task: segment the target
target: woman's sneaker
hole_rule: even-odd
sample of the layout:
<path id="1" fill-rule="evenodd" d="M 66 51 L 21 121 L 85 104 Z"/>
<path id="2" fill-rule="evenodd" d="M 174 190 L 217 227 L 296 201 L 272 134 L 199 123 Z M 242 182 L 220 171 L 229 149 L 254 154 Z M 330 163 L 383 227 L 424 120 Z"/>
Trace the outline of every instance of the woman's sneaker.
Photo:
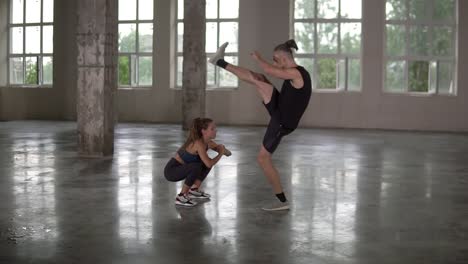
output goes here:
<path id="1" fill-rule="evenodd" d="M 191 200 L 189 196 L 188 198 L 188 195 L 178 195 L 176 198 L 175 204 L 178 205 L 182 206 L 191 207 L 195 206 L 197 203 Z"/>
<path id="2" fill-rule="evenodd" d="M 190 198 L 201 199 L 208 199 L 212 196 L 210 194 L 206 193 L 203 191 L 199 189 L 190 189 L 189 192 L 189 196 Z"/>

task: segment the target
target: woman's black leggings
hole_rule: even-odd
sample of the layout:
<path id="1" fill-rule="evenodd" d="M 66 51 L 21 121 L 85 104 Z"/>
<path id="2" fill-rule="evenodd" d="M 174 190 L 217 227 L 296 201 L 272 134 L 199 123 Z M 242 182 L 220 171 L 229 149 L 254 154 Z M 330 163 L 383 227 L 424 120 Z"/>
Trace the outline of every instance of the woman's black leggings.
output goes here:
<path id="1" fill-rule="evenodd" d="M 185 179 L 185 185 L 191 187 L 197 179 L 203 181 L 209 173 L 211 169 L 205 166 L 204 162 L 199 162 L 183 164 L 179 163 L 175 158 L 171 158 L 165 167 L 164 171 L 164 175 L 167 180 L 172 182 L 176 182 Z"/>

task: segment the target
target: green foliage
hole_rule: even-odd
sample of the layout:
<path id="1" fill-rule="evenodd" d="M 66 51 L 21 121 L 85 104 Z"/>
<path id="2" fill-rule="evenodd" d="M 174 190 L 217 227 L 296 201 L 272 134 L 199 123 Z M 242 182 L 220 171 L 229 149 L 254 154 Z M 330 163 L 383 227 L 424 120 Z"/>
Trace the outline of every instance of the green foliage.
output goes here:
<path id="1" fill-rule="evenodd" d="M 127 56 L 119 56 L 118 64 L 119 62 L 118 71 L 119 75 L 118 76 L 119 81 L 119 85 L 130 85 L 130 70 L 129 57 Z"/>
<path id="2" fill-rule="evenodd" d="M 318 77 L 319 81 L 318 84 L 318 88 L 325 89 L 334 89 L 337 87 L 336 76 L 336 60 L 332 58 L 328 58 L 326 59 L 319 59 L 318 62 Z"/>
<path id="3" fill-rule="evenodd" d="M 152 58 L 150 57 L 140 57 L 139 60 L 139 85 L 152 85 Z"/>
<path id="4" fill-rule="evenodd" d="M 422 92 L 426 92 L 428 91 L 429 83 L 429 63 L 426 61 L 417 61 L 413 62 L 410 62 L 409 67 L 409 91 Z"/>
<path id="5" fill-rule="evenodd" d="M 37 60 L 35 57 L 34 60 L 32 58 L 30 61 L 26 60 L 26 75 L 25 84 L 29 84 L 36 85 L 38 84 L 38 77 L 37 64 Z"/>

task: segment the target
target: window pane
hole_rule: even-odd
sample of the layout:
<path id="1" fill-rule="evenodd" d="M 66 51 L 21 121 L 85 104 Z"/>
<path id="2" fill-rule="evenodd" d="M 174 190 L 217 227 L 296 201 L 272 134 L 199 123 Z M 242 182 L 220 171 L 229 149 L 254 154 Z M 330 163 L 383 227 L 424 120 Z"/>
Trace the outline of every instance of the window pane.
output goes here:
<path id="1" fill-rule="evenodd" d="M 388 91 L 401 92 L 405 91 L 405 73 L 404 75 L 405 62 L 403 61 L 389 61 L 388 63 L 387 61 L 386 72 L 386 90 Z"/>
<path id="2" fill-rule="evenodd" d="M 295 23 L 294 26 L 295 31 L 295 35 L 294 38 L 297 43 L 299 50 L 298 48 L 298 53 L 313 53 L 314 51 L 314 24 L 312 23 Z"/>
<path id="3" fill-rule="evenodd" d="M 239 7 L 239 3 L 238 0 L 219 0 L 220 8 L 220 14 L 219 18 L 238 18 Z"/>
<path id="4" fill-rule="evenodd" d="M 24 83 L 23 76 L 24 76 L 23 71 L 23 58 L 10 58 L 10 80 L 9 80 L 11 84 L 22 84 Z"/>
<path id="5" fill-rule="evenodd" d="M 119 56 L 119 76 L 118 74 L 119 81 L 119 85 L 122 86 L 129 86 L 130 84 L 130 64 L 129 57 L 127 56 Z"/>
<path id="6" fill-rule="evenodd" d="M 43 22 L 48 23 L 53 22 L 54 20 L 53 13 L 54 15 L 54 0 L 43 0 Z"/>
<path id="7" fill-rule="evenodd" d="M 337 24 L 333 23 L 319 23 L 318 26 L 318 42 L 319 46 L 318 49 L 318 53 L 337 53 L 337 42 L 338 28 Z"/>
<path id="8" fill-rule="evenodd" d="M 218 17 L 218 13 L 217 0 L 206 0 L 206 18 L 213 19 L 211 18 L 216 18 Z"/>
<path id="9" fill-rule="evenodd" d="M 177 4 L 178 12 L 178 19 L 183 19 L 184 17 L 184 0 L 178 0 L 178 6 Z"/>
<path id="10" fill-rule="evenodd" d="M 121 20 L 136 20 L 136 0 L 119 0 L 118 5 L 119 5 L 118 10 L 118 19 Z"/>
<path id="11" fill-rule="evenodd" d="M 446 94 L 453 94 L 454 92 L 454 70 L 455 68 L 453 62 L 440 62 L 439 64 L 438 81 L 439 89 L 439 93 Z"/>
<path id="12" fill-rule="evenodd" d="M 217 23 L 215 22 L 208 22 L 210 23 L 206 23 L 206 52 L 208 53 L 212 53 L 216 52 L 217 49 L 220 44 L 217 43 Z"/>
<path id="13" fill-rule="evenodd" d="M 429 65 L 429 90 L 430 92 L 434 92 L 436 91 L 437 75 L 437 62 L 435 61 L 431 61 Z"/>
<path id="14" fill-rule="evenodd" d="M 26 0 L 26 23 L 38 23 L 42 21 L 40 21 L 41 13 L 41 4 L 40 0 Z"/>
<path id="15" fill-rule="evenodd" d="M 410 40 L 409 47 L 409 55 L 428 55 L 429 53 L 429 28 L 426 26 L 411 26 L 410 29 L 409 42 Z"/>
<path id="16" fill-rule="evenodd" d="M 43 84 L 52 84 L 53 82 L 53 61 L 52 57 L 44 57 L 42 58 L 43 64 L 42 63 L 43 75 Z"/>
<path id="17" fill-rule="evenodd" d="M 362 0 L 342 0 L 341 3 L 341 17 L 345 18 L 360 19 L 362 16 L 361 11 L 362 13 Z"/>
<path id="18" fill-rule="evenodd" d="M 134 24 L 119 24 L 119 51 L 122 52 L 135 52 L 136 48 L 136 25 Z"/>
<path id="19" fill-rule="evenodd" d="M 218 68 L 217 70 L 219 71 L 220 81 L 219 83 L 220 87 L 237 87 L 238 85 L 238 78 L 233 74 L 225 70 L 221 70 L 220 67 L 216 67 Z M 228 61 L 236 65 L 238 64 L 237 57 L 226 57 L 226 61 Z"/>
<path id="20" fill-rule="evenodd" d="M 16 54 L 22 54 L 23 52 L 23 28 L 21 27 L 13 27 L 9 30 L 11 30 L 11 34 L 10 45 L 11 53 Z"/>
<path id="21" fill-rule="evenodd" d="M 229 42 L 229 44 L 226 49 L 226 52 L 237 52 L 238 50 L 238 23 L 236 22 L 222 22 L 224 23 L 220 23 L 220 30 L 219 43 L 221 44 L 225 42 Z"/>
<path id="22" fill-rule="evenodd" d="M 138 60 L 137 62 L 137 56 L 135 55 L 131 55 L 130 58 L 130 85 L 133 86 L 137 86 L 137 72 L 136 72 Z"/>
<path id="23" fill-rule="evenodd" d="M 360 53 L 361 47 L 361 23 L 342 23 L 341 26 L 341 52 L 344 53 L 351 54 L 355 54 Z"/>
<path id="24" fill-rule="evenodd" d="M 345 82 L 346 74 L 346 63 L 344 59 L 341 59 L 337 60 L 337 66 L 338 74 L 336 78 L 337 78 L 338 82 L 337 88 L 340 89 L 345 89 L 346 85 L 346 80 Z"/>
<path id="25" fill-rule="evenodd" d="M 405 20 L 406 18 L 406 0 L 387 0 L 386 5 L 386 19 L 389 20 Z"/>
<path id="26" fill-rule="evenodd" d="M 443 56 L 453 56 L 454 54 L 454 43 L 453 28 L 449 27 L 434 27 L 433 44 L 433 53 L 434 55 Z"/>
<path id="27" fill-rule="evenodd" d="M 182 86 L 183 64 L 183 58 L 184 57 L 181 56 L 177 57 L 177 86 L 180 87 Z"/>
<path id="28" fill-rule="evenodd" d="M 184 24 L 182 23 L 178 23 L 177 28 L 177 52 L 182 52 L 183 50 L 183 40 L 184 28 Z"/>
<path id="29" fill-rule="evenodd" d="M 295 0 L 294 18 L 298 19 L 303 18 L 314 18 L 315 16 L 315 0 Z"/>
<path id="30" fill-rule="evenodd" d="M 43 29 L 43 53 L 53 53 L 53 26 L 44 26 Z"/>
<path id="31" fill-rule="evenodd" d="M 138 5 L 139 5 L 138 18 L 140 20 L 152 20 L 153 18 L 153 12 L 154 8 L 153 4 L 154 0 L 139 0 Z"/>
<path id="32" fill-rule="evenodd" d="M 153 24 L 151 23 L 144 23 L 140 24 L 139 25 L 139 52 L 150 52 L 152 51 L 153 43 Z"/>
<path id="33" fill-rule="evenodd" d="M 139 85 L 144 86 L 151 86 L 152 84 L 152 57 L 146 56 L 148 57 L 139 57 L 138 63 L 138 81 Z"/>
<path id="34" fill-rule="evenodd" d="M 11 22 L 14 23 L 23 23 L 23 16 L 24 12 L 23 7 L 24 1 L 22 0 L 12 0 L 12 7 Z"/>
<path id="35" fill-rule="evenodd" d="M 412 61 L 414 62 L 409 62 L 409 69 L 408 67 L 409 72 L 408 76 L 409 80 L 409 91 L 414 92 L 426 92 L 428 91 L 429 83 L 428 84 L 429 78 L 429 62 L 425 61 Z"/>
<path id="36" fill-rule="evenodd" d="M 216 85 L 216 81 L 215 77 L 216 67 L 212 64 L 208 62 L 209 57 L 208 59 L 207 57 L 207 75 L 206 77 L 207 81 L 207 85 L 210 86 L 214 86 Z"/>
<path id="37" fill-rule="evenodd" d="M 418 20 L 427 19 L 429 18 L 429 5 L 427 0 L 409 0 L 409 17 L 412 19 Z"/>
<path id="38" fill-rule="evenodd" d="M 436 0 L 438 1 L 434 1 L 434 19 L 439 20 L 455 21 L 454 20 L 456 11 L 455 10 L 455 0 Z"/>
<path id="39" fill-rule="evenodd" d="M 25 84 L 38 84 L 38 80 L 37 61 L 37 57 L 26 57 L 26 77 Z"/>
<path id="40" fill-rule="evenodd" d="M 317 7 L 318 11 L 317 16 L 319 18 L 336 18 L 338 17 L 339 5 L 339 1 L 337 0 L 318 0 L 317 3 Z"/>
<path id="41" fill-rule="evenodd" d="M 348 64 L 348 90 L 353 91 L 360 91 L 361 89 L 361 64 L 359 59 L 349 59 Z"/>
<path id="42" fill-rule="evenodd" d="M 40 27 L 38 26 L 29 26 L 31 27 L 26 27 L 25 31 L 26 35 L 25 37 L 26 49 L 25 53 L 40 53 L 40 45 L 37 44 L 40 43 Z"/>
<path id="43" fill-rule="evenodd" d="M 313 59 L 309 58 L 296 58 L 297 64 L 305 68 L 309 73 L 311 77 L 312 80 L 313 78 L 313 63 L 314 63 Z"/>
<path id="44" fill-rule="evenodd" d="M 336 65 L 336 59 L 331 58 L 328 58 L 324 59 L 320 59 L 319 58 L 317 67 L 318 81 L 318 88 L 321 89 L 336 89 L 337 87 L 336 76 L 337 78 Z"/>
<path id="45" fill-rule="evenodd" d="M 405 27 L 401 25 L 387 25 L 386 28 L 386 49 L 387 55 L 394 56 L 401 56 L 405 55 Z"/>

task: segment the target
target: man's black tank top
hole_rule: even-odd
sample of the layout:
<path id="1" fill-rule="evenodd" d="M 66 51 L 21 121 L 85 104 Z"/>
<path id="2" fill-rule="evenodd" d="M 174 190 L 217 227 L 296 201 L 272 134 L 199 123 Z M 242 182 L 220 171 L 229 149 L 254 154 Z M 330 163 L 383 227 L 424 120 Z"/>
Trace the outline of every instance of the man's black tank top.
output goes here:
<path id="1" fill-rule="evenodd" d="M 300 73 L 303 79 L 304 84 L 302 88 L 298 89 L 293 87 L 290 80 L 285 80 L 283 83 L 280 95 L 279 102 L 279 107 L 281 115 L 281 124 L 285 127 L 291 129 L 296 129 L 302 116 L 306 109 L 309 103 L 312 91 L 311 79 L 309 74 L 301 65 L 296 67 Z"/>

